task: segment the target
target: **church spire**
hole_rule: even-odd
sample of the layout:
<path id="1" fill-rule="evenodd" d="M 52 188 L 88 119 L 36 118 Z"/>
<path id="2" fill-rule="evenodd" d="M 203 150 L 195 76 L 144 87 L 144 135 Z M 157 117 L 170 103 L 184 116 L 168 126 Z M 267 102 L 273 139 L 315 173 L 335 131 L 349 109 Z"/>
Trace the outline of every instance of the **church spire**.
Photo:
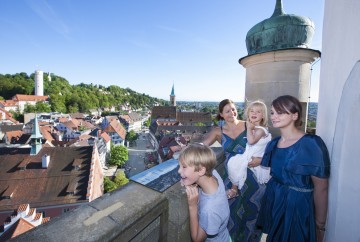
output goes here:
<path id="1" fill-rule="evenodd" d="M 170 96 L 170 105 L 172 106 L 176 106 L 176 101 L 175 96 L 174 85 L 173 83 L 172 90 Z"/>

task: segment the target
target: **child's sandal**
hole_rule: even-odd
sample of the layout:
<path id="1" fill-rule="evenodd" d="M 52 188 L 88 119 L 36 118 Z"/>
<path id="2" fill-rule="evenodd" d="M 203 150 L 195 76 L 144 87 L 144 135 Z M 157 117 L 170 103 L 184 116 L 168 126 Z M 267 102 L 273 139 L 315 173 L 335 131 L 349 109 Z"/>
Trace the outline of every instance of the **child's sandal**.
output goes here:
<path id="1" fill-rule="evenodd" d="M 237 189 L 231 188 L 232 189 L 228 189 L 226 192 L 228 199 L 231 199 L 239 196 Z"/>

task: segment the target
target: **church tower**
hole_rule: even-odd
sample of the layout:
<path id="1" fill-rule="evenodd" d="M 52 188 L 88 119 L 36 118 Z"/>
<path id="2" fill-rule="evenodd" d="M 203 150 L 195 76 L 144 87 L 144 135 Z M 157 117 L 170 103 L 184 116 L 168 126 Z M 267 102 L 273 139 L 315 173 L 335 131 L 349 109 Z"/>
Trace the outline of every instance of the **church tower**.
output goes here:
<path id="1" fill-rule="evenodd" d="M 172 106 L 176 106 L 176 102 L 174 90 L 174 85 L 173 83 L 172 90 L 170 96 L 170 105 Z"/>

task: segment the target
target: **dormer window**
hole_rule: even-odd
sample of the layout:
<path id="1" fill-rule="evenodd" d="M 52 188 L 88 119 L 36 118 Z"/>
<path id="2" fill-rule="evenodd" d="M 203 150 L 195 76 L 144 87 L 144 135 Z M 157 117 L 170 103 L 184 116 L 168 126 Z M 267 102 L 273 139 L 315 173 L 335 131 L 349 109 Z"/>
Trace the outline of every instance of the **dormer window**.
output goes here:
<path id="1" fill-rule="evenodd" d="M 11 199 L 13 196 L 15 191 L 15 187 L 13 185 L 9 185 L 5 191 L 3 193 L 1 198 L 4 199 Z"/>
<path id="2" fill-rule="evenodd" d="M 71 180 L 68 185 L 66 192 L 67 195 L 75 195 L 76 193 L 76 189 L 78 185 L 78 180 L 79 179 L 75 178 Z"/>
<path id="3" fill-rule="evenodd" d="M 22 160 L 18 166 L 18 169 L 22 171 L 26 170 L 26 167 L 29 162 L 30 164 L 30 160 L 26 158 Z"/>
<path id="4" fill-rule="evenodd" d="M 73 170 L 79 171 L 81 169 L 84 159 L 74 159 L 72 166 L 73 166 Z"/>

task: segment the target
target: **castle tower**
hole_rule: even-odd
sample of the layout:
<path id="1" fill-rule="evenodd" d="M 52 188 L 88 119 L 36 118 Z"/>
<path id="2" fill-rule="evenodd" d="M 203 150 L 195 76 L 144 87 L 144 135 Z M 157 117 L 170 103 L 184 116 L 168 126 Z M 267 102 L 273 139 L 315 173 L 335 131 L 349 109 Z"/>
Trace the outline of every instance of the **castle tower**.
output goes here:
<path id="1" fill-rule="evenodd" d="M 246 40 L 248 55 L 240 59 L 238 62 L 246 68 L 245 96 L 246 100 L 262 99 L 266 103 L 269 109 L 272 100 L 281 95 L 291 95 L 297 97 L 302 104 L 303 110 L 303 131 L 306 127 L 308 101 L 310 90 L 311 65 L 320 55 L 320 51 L 309 48 L 315 28 L 312 20 L 307 17 L 299 16 L 292 14 L 286 14 L 283 9 L 281 0 L 277 0 L 273 15 L 269 18 L 262 21 L 251 28 L 247 33 Z"/>
<path id="2" fill-rule="evenodd" d="M 51 74 L 52 73 L 48 72 L 48 81 L 51 82 Z"/>
<path id="3" fill-rule="evenodd" d="M 36 70 L 35 73 L 35 95 L 38 96 L 43 96 L 44 92 L 43 91 L 43 71 L 40 70 Z"/>
<path id="4" fill-rule="evenodd" d="M 176 106 L 176 102 L 174 90 L 174 85 L 173 83 L 172 90 L 170 96 L 170 105 L 172 106 Z"/>

